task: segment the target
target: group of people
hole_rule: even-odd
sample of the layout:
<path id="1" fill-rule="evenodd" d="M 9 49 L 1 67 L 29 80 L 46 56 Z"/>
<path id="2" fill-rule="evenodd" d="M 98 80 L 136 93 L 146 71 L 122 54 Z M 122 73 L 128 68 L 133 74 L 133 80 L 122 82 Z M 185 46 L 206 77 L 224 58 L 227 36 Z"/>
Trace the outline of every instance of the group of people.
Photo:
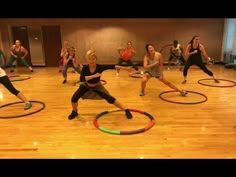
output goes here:
<path id="1" fill-rule="evenodd" d="M 16 40 L 14 44 L 11 46 L 10 51 L 10 55 L 11 55 L 8 61 L 7 62 L 6 57 L 2 50 L 0 50 L 0 83 L 11 93 L 17 97 L 22 101 L 24 102 L 24 109 L 27 110 L 31 108 L 32 106 L 32 105 L 28 99 L 26 98 L 22 92 L 16 89 L 10 80 L 3 68 L 11 68 L 10 71 L 10 72 L 14 72 L 14 70 L 12 68 L 13 63 L 17 60 L 20 60 L 32 73 L 33 71 L 33 69 L 32 68 L 25 59 L 28 54 L 28 52 L 21 44 L 20 40 Z"/>
<path id="2" fill-rule="evenodd" d="M 67 118 L 71 120 L 78 116 L 78 101 L 80 98 L 87 99 L 105 99 L 108 103 L 113 104 L 117 107 L 124 111 L 127 118 L 129 119 L 133 118 L 131 112 L 109 93 L 104 86 L 100 83 L 102 72 L 108 69 L 116 69 L 118 74 L 120 69 L 128 71 L 132 71 L 133 69 L 138 70 L 138 68 L 132 63 L 131 58 L 137 53 L 132 48 L 132 43 L 129 41 L 127 44 L 127 48 L 119 48 L 118 50 L 120 57 L 117 65 L 101 65 L 97 63 L 97 56 L 94 50 L 88 50 L 86 54 L 86 58 L 88 64 L 83 66 L 78 64 L 78 59 L 75 54 L 75 47 L 69 46 L 62 55 L 63 59 L 62 71 L 64 78 L 63 84 L 66 82 L 66 72 L 69 65 L 73 67 L 80 75 L 80 79 L 81 83 L 78 89 L 74 93 L 71 98 L 72 110 L 71 114 Z M 141 87 L 140 96 L 145 96 L 145 91 L 146 85 L 149 79 L 153 77 L 157 78 L 163 83 L 174 90 L 178 92 L 183 96 L 187 95 L 187 91 L 180 89 L 165 78 L 163 72 L 163 58 L 161 53 L 156 51 L 153 44 L 146 44 L 145 47 L 146 53 L 143 59 L 143 67 L 145 71 L 141 80 Z M 183 73 L 184 79 L 182 83 L 183 84 L 187 83 L 187 78 L 188 70 L 192 65 L 196 65 L 215 80 L 215 82 L 219 82 L 211 71 L 207 69 L 205 65 L 202 60 L 202 56 L 209 60 L 210 60 L 203 45 L 199 43 L 199 36 L 195 35 L 191 40 L 187 46 L 185 52 L 185 54 L 188 58 L 184 67 Z M 25 102 L 25 109 L 28 109 L 32 106 L 29 101 L 25 98 L 23 94 L 14 88 L 6 74 L 2 68 L 0 68 L 0 81 L 11 93 L 15 95 L 20 99 Z M 174 47 L 180 49 L 180 46 L 176 45 L 176 41 L 174 41 Z M 121 66 L 122 62 L 127 62 L 128 66 Z M 172 57 L 176 57 L 176 53 L 174 53 Z M 181 57 L 179 54 L 177 57 Z"/>

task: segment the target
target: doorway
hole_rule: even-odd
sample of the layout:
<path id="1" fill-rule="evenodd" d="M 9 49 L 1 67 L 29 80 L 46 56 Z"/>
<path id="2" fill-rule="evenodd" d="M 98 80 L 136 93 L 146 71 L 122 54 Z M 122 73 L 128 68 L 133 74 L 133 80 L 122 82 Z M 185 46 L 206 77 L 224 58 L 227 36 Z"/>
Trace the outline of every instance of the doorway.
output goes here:
<path id="1" fill-rule="evenodd" d="M 45 56 L 45 60 L 46 66 L 50 67 L 54 67 L 57 66 L 58 68 L 60 57 L 60 53 L 62 46 L 61 41 L 61 37 L 60 26 L 42 26 L 43 44 L 44 52 Z"/>
<path id="2" fill-rule="evenodd" d="M 13 26 L 11 27 L 12 35 L 12 41 L 13 39 L 12 45 L 14 44 L 16 40 L 20 40 L 22 45 L 27 51 L 28 49 L 28 54 L 25 59 L 26 59 L 26 61 L 30 64 L 28 65 L 32 65 L 31 58 L 30 50 L 29 46 L 28 31 L 27 26 Z M 21 62 L 17 62 L 17 65 L 20 66 L 24 66 Z"/>

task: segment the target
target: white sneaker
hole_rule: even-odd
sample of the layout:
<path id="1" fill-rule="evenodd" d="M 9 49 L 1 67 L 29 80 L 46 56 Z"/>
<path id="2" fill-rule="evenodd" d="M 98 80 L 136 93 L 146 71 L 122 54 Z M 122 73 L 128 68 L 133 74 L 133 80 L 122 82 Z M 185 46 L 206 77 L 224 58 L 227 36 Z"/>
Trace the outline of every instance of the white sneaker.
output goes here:
<path id="1" fill-rule="evenodd" d="M 24 108 L 24 110 L 27 110 L 31 108 L 32 106 L 33 105 L 29 102 L 26 102 Z"/>
<path id="2" fill-rule="evenodd" d="M 145 93 L 144 92 L 140 92 L 139 96 L 145 96 Z"/>
<path id="3" fill-rule="evenodd" d="M 182 89 L 181 94 L 182 96 L 186 96 L 187 95 L 187 91 L 183 90 Z"/>
<path id="4" fill-rule="evenodd" d="M 116 73 L 116 77 L 119 77 L 119 73 Z"/>

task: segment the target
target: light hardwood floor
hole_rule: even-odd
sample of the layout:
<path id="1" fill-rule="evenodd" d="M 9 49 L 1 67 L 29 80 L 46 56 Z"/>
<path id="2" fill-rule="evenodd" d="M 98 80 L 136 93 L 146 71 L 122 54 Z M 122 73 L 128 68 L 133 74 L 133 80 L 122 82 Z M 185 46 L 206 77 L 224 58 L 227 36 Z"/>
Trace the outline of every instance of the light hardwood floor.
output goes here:
<path id="1" fill-rule="evenodd" d="M 15 73 L 7 73 L 10 75 L 18 74 L 23 75 L 31 75 L 31 79 L 23 81 L 13 82 L 14 86 L 19 90 L 30 100 L 44 102 L 46 106 L 43 110 L 37 113 L 19 118 L 0 119 L 0 158 L 64 158 L 68 159 L 75 158 L 122 158 L 146 159 L 153 158 L 236 158 L 236 106 L 236 86 L 223 88 L 204 86 L 198 83 L 198 79 L 209 78 L 207 74 L 198 69 L 190 69 L 187 84 L 182 86 L 182 72 L 176 69 L 165 70 L 164 74 L 167 79 L 179 87 L 188 90 L 204 94 L 209 98 L 206 102 L 198 104 L 177 104 L 164 101 L 159 98 L 160 92 L 172 90 L 158 80 L 153 78 L 147 83 L 146 94 L 143 98 L 139 96 L 140 86 L 140 78 L 133 78 L 128 76 L 128 72 L 124 71 L 120 71 L 120 78 L 115 76 L 116 70 L 108 70 L 103 73 L 102 79 L 107 81 L 106 87 L 112 95 L 118 99 L 121 103 L 129 108 L 136 109 L 150 113 L 155 119 L 155 125 L 149 130 L 142 133 L 130 135 L 116 135 L 105 133 L 95 128 L 93 121 L 97 114 L 110 109 L 115 109 L 114 105 L 109 104 L 104 100 L 79 100 L 79 117 L 70 121 L 67 118 L 71 111 L 71 96 L 78 87 L 74 86 L 74 82 L 79 78 L 79 75 L 71 72 L 68 73 L 68 83 L 62 84 L 62 76 L 57 67 L 34 68 L 34 73 L 30 73 L 26 68 L 18 68 Z M 113 130 L 134 130 L 146 127 L 149 123 L 149 119 L 145 115 L 133 112 L 134 117 L 130 120 L 126 119 L 123 112 L 114 112 L 103 116 L 98 122 L 100 126 Z M 8 106 L 0 109 L 0 116 L 11 116 L 25 113 L 29 113 L 38 109 L 42 106 L 40 103 L 33 103 L 33 108 L 24 112 L 22 103 L 14 105 Z M 223 65 L 208 65 L 207 67 L 213 71 L 218 78 L 230 80 L 236 82 L 236 70 L 230 69 L 225 69 Z M 169 93 L 162 96 L 175 101 L 197 102 L 205 99 L 200 95 L 189 93 L 186 97 L 182 97 L 177 93 Z M 0 84 L 0 105 L 19 101 L 15 96 L 11 94 Z M 229 85 L 233 83 L 225 81 L 221 81 L 220 85 Z M 214 84 L 213 81 L 204 81 Z"/>

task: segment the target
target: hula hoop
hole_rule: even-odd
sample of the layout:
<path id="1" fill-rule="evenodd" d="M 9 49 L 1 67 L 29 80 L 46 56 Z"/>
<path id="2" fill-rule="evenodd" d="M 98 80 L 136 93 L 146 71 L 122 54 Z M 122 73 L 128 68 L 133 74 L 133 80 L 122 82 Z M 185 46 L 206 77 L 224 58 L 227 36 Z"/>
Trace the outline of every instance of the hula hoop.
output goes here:
<path id="1" fill-rule="evenodd" d="M 161 53 L 163 50 L 164 49 L 167 47 L 169 47 L 173 45 L 172 43 L 168 44 L 167 44 L 163 46 L 162 46 L 159 52 Z"/>
<path id="2" fill-rule="evenodd" d="M 159 98 L 163 100 L 171 103 L 182 104 L 197 104 L 205 102 L 208 100 L 208 97 L 205 95 L 201 93 L 192 91 L 186 91 L 189 93 L 193 93 L 203 96 L 205 99 L 201 101 L 195 102 L 181 102 L 168 100 L 162 97 L 163 94 L 173 92 L 178 92 L 176 91 L 167 91 L 163 92 L 159 94 Z"/>
<path id="3" fill-rule="evenodd" d="M 137 112 L 141 114 L 143 114 L 149 118 L 150 120 L 150 124 L 145 127 L 140 129 L 127 131 L 111 130 L 105 128 L 100 126 L 97 121 L 99 118 L 106 114 L 108 114 L 114 112 L 123 111 L 119 109 L 114 109 L 116 110 L 105 111 L 98 114 L 93 121 L 94 126 L 98 129 L 106 133 L 118 135 L 128 135 L 140 133 L 144 132 L 150 129 L 154 126 L 155 122 L 155 121 L 152 115 L 146 112 L 144 112 L 140 110 L 133 109 L 129 109 L 129 111 L 133 112 Z"/>
<path id="4" fill-rule="evenodd" d="M 197 82 L 200 84 L 205 86 L 216 87 L 234 87 L 236 84 L 236 82 L 230 80 L 224 79 L 216 79 L 218 80 L 225 81 L 233 83 L 234 84 L 226 86 L 220 85 L 222 86 L 212 85 L 203 83 L 200 81 L 207 80 L 215 80 L 211 78 L 206 78 L 208 79 L 201 79 Z"/>
<path id="5" fill-rule="evenodd" d="M 25 116 L 31 115 L 35 113 L 39 112 L 45 108 L 45 103 L 40 101 L 30 101 L 30 103 L 39 103 L 43 106 L 39 109 L 29 113 L 23 114 L 12 116 L 2 116 L 2 115 L 1 113 L 0 119 L 16 118 L 17 118 Z M 0 109 L 4 107 L 5 107 L 16 104 L 20 103 L 24 103 L 21 101 L 17 102 L 14 102 L 10 103 L 0 106 Z"/>
<path id="6" fill-rule="evenodd" d="M 74 85 L 78 87 L 79 87 L 81 83 L 82 83 L 84 82 L 77 81 L 77 83 L 76 81 Z M 100 80 L 101 84 L 103 85 L 107 84 L 107 81 L 105 80 Z"/>
<path id="7" fill-rule="evenodd" d="M 130 77 L 137 78 L 142 78 L 144 74 L 144 72 L 140 71 L 136 71 L 138 72 L 135 72 L 131 74 L 129 74 Z"/>
<path id="8" fill-rule="evenodd" d="M 10 75 L 8 76 L 11 82 L 18 81 L 22 81 L 30 79 L 32 77 L 29 75 Z M 16 77 L 24 77 L 22 78 L 16 79 L 12 79 L 10 78 L 15 78 Z"/>

